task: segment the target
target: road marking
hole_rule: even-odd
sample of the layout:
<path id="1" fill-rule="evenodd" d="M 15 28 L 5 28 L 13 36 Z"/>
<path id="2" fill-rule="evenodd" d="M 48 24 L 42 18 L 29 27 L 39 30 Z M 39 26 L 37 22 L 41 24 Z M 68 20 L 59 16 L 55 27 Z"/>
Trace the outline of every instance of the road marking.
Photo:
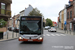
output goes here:
<path id="1" fill-rule="evenodd" d="M 54 36 L 56 35 L 52 34 L 50 35 Z"/>
<path id="2" fill-rule="evenodd" d="M 45 36 L 45 34 L 42 35 Z"/>
<path id="3" fill-rule="evenodd" d="M 59 35 L 65 36 L 67 35 L 61 34 Z"/>
<path id="4" fill-rule="evenodd" d="M 60 36 L 60 34 L 55 34 L 58 36 Z"/>
<path id="5" fill-rule="evenodd" d="M 72 49 L 70 50 L 74 49 L 74 46 L 52 46 L 52 48 L 59 49 L 65 49 L 67 50 Z"/>
<path id="6" fill-rule="evenodd" d="M 51 35 L 47 34 L 45 35 L 49 36 Z"/>

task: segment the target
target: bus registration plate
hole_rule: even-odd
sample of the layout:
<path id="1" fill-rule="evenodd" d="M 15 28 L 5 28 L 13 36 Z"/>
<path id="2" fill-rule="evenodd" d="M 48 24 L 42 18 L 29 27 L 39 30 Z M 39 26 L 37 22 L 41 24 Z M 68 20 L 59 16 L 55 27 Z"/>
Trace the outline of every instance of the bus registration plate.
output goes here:
<path id="1" fill-rule="evenodd" d="M 32 40 L 27 40 L 30 41 L 34 41 Z"/>

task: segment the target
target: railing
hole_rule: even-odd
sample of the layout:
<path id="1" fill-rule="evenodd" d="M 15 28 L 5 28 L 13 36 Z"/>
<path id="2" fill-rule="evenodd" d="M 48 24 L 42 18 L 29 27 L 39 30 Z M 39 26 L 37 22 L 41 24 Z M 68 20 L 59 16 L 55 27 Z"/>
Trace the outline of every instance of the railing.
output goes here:
<path id="1" fill-rule="evenodd" d="M 6 15 L 11 16 L 11 11 L 10 10 L 0 9 L 0 14 L 2 15 Z"/>

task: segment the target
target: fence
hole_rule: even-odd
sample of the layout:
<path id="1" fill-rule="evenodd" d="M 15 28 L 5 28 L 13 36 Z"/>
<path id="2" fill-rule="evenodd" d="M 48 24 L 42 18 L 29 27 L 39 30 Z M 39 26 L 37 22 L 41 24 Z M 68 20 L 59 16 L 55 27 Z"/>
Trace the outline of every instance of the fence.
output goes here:
<path id="1" fill-rule="evenodd" d="M 8 31 L 5 33 L 3 33 L 3 39 L 0 39 L 0 41 L 13 39 L 18 38 L 19 34 L 18 32 Z"/>

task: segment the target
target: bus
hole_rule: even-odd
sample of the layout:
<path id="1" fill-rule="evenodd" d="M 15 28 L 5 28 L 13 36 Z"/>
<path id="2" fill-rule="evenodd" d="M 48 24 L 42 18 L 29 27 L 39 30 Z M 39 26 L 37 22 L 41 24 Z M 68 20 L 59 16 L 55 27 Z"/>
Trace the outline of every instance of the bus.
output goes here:
<path id="1" fill-rule="evenodd" d="M 43 41 L 43 25 L 44 27 L 43 22 L 43 17 L 39 16 L 21 16 L 19 22 L 20 20 L 19 29 L 19 41 L 27 41 L 28 42 L 29 41 L 34 42 L 38 42 L 42 43 Z"/>

